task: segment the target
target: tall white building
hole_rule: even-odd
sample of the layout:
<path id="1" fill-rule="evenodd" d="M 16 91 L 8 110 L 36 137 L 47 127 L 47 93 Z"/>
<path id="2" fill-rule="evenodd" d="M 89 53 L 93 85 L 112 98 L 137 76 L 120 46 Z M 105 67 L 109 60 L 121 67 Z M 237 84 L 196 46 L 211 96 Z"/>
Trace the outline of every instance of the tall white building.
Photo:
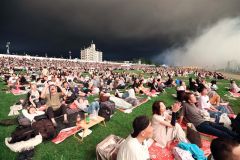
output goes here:
<path id="1" fill-rule="evenodd" d="M 81 50 L 81 60 L 92 61 L 98 62 L 102 62 L 102 52 L 98 51 L 96 51 L 96 48 L 94 43 L 93 43 L 90 45 L 91 46 L 83 50 Z"/>

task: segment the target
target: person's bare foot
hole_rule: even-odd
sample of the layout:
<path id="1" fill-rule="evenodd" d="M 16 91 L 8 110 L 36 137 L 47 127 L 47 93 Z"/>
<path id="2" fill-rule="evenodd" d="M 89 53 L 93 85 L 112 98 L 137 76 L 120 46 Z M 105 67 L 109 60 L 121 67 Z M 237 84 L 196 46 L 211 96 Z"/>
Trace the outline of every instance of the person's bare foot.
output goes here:
<path id="1" fill-rule="evenodd" d="M 57 123 L 55 122 L 56 121 L 52 122 L 54 127 L 56 128 L 57 127 Z"/>
<path id="2" fill-rule="evenodd" d="M 69 121 L 68 120 L 64 120 L 63 123 L 64 124 L 69 124 Z"/>

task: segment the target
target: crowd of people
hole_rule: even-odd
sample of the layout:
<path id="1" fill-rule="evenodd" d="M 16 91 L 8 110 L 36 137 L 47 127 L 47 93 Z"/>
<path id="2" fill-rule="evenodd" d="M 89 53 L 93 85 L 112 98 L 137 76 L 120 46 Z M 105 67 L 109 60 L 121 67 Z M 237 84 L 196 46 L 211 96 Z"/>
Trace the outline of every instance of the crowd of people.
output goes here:
<path id="1" fill-rule="evenodd" d="M 152 119 L 145 116 L 137 116 L 133 122 L 133 131 L 127 138 L 120 148 L 117 157 L 118 160 L 146 160 L 150 158 L 145 141 L 150 138 L 157 142 L 162 148 L 169 147 L 170 143 L 175 140 L 185 143 L 191 143 L 188 139 L 182 127 L 182 123 L 190 123 L 194 125 L 199 132 L 218 137 L 212 141 L 211 148 L 212 154 L 215 160 L 230 160 L 239 158 L 239 144 L 236 140 L 240 140 L 240 133 L 230 129 L 221 123 L 220 119 L 223 114 L 232 119 L 236 118 L 227 103 L 222 101 L 221 97 L 217 92 L 218 88 L 217 83 L 217 79 L 223 79 L 224 77 L 221 73 L 206 71 L 202 69 L 192 68 L 169 67 L 141 65 L 136 65 L 126 66 L 119 64 L 77 62 L 65 60 L 60 61 L 56 60 L 42 60 L 31 58 L 14 58 L 0 57 L 0 76 L 4 79 L 10 90 L 27 90 L 27 98 L 22 101 L 23 109 L 23 114 L 29 121 L 34 122 L 36 117 L 45 114 L 57 129 L 58 125 L 56 118 L 63 115 L 63 124 L 69 125 L 69 115 L 68 110 L 75 108 L 83 112 L 91 114 L 99 111 L 101 107 L 101 103 L 106 101 L 113 102 L 117 105 L 126 109 L 130 106 L 134 106 L 139 103 L 136 95 L 146 95 L 149 99 L 155 93 L 164 92 L 167 87 L 176 88 L 177 100 L 169 111 L 166 107 L 164 101 L 155 101 L 152 105 Z M 235 81 L 231 79 L 230 86 L 230 90 L 239 93 L 240 91 Z M 90 103 L 87 98 L 91 95 L 96 95 L 100 98 Z M 180 77 L 195 77 L 197 79 L 189 78 L 189 86 Z M 142 71 L 139 75 L 130 70 L 138 70 Z M 207 83 L 206 78 L 212 79 L 211 83 Z"/>

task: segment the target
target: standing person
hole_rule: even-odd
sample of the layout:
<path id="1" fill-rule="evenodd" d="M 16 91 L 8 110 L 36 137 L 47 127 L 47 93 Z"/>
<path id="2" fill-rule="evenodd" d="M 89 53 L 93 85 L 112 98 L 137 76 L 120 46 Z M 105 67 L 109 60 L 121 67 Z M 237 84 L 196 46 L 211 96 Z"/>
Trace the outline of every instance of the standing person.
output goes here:
<path id="1" fill-rule="evenodd" d="M 61 99 L 64 94 L 65 96 L 65 91 L 61 86 L 61 85 L 57 83 L 56 85 L 52 83 L 52 84 L 48 85 L 50 84 L 46 83 L 45 87 L 42 92 L 41 97 L 41 98 L 46 99 L 47 113 L 48 116 L 51 120 L 54 126 L 57 127 L 57 124 L 54 117 L 62 115 L 64 116 L 64 120 L 63 122 L 64 124 L 68 124 L 70 122 L 68 122 L 66 109 L 67 107 L 63 104 L 61 104 Z M 61 92 L 57 92 L 57 87 L 60 88 Z M 47 93 L 47 90 L 49 90 L 49 93 Z"/>
<path id="2" fill-rule="evenodd" d="M 117 157 L 117 160 L 150 160 L 150 156 L 148 150 L 148 146 L 147 148 L 146 141 L 147 139 L 152 137 L 153 128 L 152 127 L 149 118 L 145 116 L 138 116 L 140 117 L 136 117 L 133 122 L 133 133 L 127 137 L 127 138 L 120 147 Z"/>

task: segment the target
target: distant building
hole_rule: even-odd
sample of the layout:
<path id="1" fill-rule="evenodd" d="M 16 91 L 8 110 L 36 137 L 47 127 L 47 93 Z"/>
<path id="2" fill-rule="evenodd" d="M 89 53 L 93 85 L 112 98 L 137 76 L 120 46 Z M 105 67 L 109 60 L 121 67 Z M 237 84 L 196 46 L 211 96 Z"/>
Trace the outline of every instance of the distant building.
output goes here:
<path id="1" fill-rule="evenodd" d="M 94 43 L 93 43 L 90 45 L 91 46 L 83 50 L 81 50 L 81 60 L 89 61 L 102 62 L 102 52 L 98 51 L 96 51 L 96 48 Z"/>

